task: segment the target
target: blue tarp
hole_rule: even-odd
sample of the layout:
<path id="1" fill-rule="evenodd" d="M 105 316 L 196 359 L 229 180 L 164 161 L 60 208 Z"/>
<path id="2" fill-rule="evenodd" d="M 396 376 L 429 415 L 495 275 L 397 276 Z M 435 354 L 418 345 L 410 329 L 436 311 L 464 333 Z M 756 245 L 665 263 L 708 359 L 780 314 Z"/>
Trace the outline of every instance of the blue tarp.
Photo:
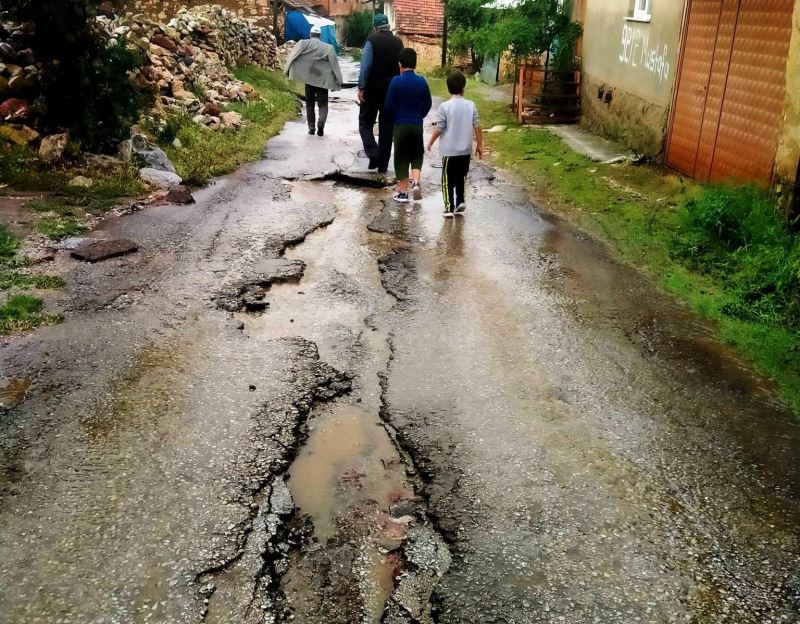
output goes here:
<path id="1" fill-rule="evenodd" d="M 333 46 L 339 55 L 340 49 L 336 37 L 336 26 L 329 20 L 315 16 L 308 15 L 298 11 L 287 11 L 285 18 L 285 30 L 284 34 L 287 41 L 293 40 L 297 41 L 310 38 L 310 31 L 314 23 L 320 23 L 321 33 L 321 40 Z"/>

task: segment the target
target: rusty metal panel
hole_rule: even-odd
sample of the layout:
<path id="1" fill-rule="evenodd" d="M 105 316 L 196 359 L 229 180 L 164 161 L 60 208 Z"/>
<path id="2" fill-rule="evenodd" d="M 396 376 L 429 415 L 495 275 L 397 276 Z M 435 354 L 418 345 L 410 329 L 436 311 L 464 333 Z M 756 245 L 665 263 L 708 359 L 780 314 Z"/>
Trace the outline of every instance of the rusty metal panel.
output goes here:
<path id="1" fill-rule="evenodd" d="M 715 43 L 712 66 L 706 93 L 706 99 L 695 165 L 692 176 L 699 179 L 708 179 L 712 168 L 723 101 L 725 95 L 740 4 L 740 0 L 723 0 L 720 9 L 720 15 Z"/>
<path id="2" fill-rule="evenodd" d="M 767 184 L 771 181 L 785 97 L 786 65 L 792 30 L 792 19 L 795 0 L 741 0 L 726 87 L 719 122 L 719 126 L 709 178 L 715 180 L 755 181 Z"/>
<path id="3" fill-rule="evenodd" d="M 722 0 L 691 0 L 688 16 L 680 73 L 674 105 L 673 118 L 666 160 L 668 165 L 690 176 L 694 175 L 706 104 L 706 99 L 713 62 L 722 7 Z"/>

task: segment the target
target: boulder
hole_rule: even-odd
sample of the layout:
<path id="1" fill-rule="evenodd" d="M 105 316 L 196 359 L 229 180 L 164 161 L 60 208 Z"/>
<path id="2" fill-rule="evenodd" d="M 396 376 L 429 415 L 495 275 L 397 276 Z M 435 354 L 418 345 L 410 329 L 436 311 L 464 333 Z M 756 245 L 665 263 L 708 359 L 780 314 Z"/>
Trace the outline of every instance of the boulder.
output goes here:
<path id="1" fill-rule="evenodd" d="M 22 110 L 29 107 L 29 102 L 23 99 L 15 98 L 11 98 L 0 104 L 0 120 L 8 119 L 16 115 Z"/>
<path id="2" fill-rule="evenodd" d="M 6 42 L 0 42 L 0 59 L 7 61 L 15 61 L 17 54 L 17 52 L 12 45 Z"/>
<path id="3" fill-rule="evenodd" d="M 9 142 L 19 145 L 34 145 L 40 138 L 40 134 L 36 131 L 28 126 L 13 124 L 0 125 L 0 139 L 4 139 Z"/>
<path id="4" fill-rule="evenodd" d="M 234 111 L 229 111 L 219 114 L 220 124 L 222 129 L 236 128 L 240 128 L 243 124 L 243 120 L 240 114 Z"/>
<path id="5" fill-rule="evenodd" d="M 195 203 L 195 201 L 191 191 L 187 186 L 179 185 L 169 190 L 164 199 L 167 203 L 182 205 Z"/>
<path id="6" fill-rule="evenodd" d="M 176 53 L 178 50 L 178 46 L 175 41 L 164 35 L 160 34 L 157 34 L 150 38 L 150 43 L 166 50 L 172 53 Z"/>
<path id="7" fill-rule="evenodd" d="M 151 168 L 142 168 L 139 172 L 140 179 L 154 187 L 166 189 L 171 189 L 180 185 L 183 179 L 175 173 Z"/>
<path id="8" fill-rule="evenodd" d="M 77 176 L 70 180 L 67 186 L 78 188 L 91 188 L 94 184 L 93 180 L 87 177 L 83 176 Z"/>
<path id="9" fill-rule="evenodd" d="M 144 135 L 139 134 L 132 136 L 131 143 L 131 161 L 141 167 L 177 174 L 176 169 L 163 150 L 151 144 Z"/>
<path id="10" fill-rule="evenodd" d="M 9 88 L 12 93 L 20 95 L 28 93 L 34 90 L 37 85 L 37 81 L 32 75 L 24 73 L 19 73 L 13 76 L 12 76 L 8 83 Z"/>
<path id="11" fill-rule="evenodd" d="M 76 258 L 88 262 L 94 262 L 124 255 L 138 251 L 138 244 L 132 241 L 125 239 L 112 239 L 110 240 L 98 240 L 81 245 L 72 251 L 71 255 Z"/>
<path id="12" fill-rule="evenodd" d="M 209 102 L 201 109 L 200 114 L 202 115 L 215 116 L 219 116 L 222 112 L 221 108 L 219 104 L 215 102 Z"/>
<path id="13" fill-rule="evenodd" d="M 39 150 L 39 157 L 45 164 L 52 165 L 62 160 L 65 152 L 69 143 L 69 135 L 65 133 L 47 136 L 43 138 Z"/>
<path id="14" fill-rule="evenodd" d="M 1 75 L 0 76 L 0 95 L 5 95 L 9 93 L 9 83 L 8 79 Z"/>

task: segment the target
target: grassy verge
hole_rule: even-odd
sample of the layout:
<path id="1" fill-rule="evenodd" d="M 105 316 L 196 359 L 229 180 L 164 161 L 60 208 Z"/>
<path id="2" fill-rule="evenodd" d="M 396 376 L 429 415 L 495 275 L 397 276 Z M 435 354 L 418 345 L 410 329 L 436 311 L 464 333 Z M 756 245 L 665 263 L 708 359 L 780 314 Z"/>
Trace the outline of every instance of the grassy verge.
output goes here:
<path id="1" fill-rule="evenodd" d="M 63 280 L 57 276 L 29 274 L 25 270 L 31 263 L 19 254 L 20 241 L 4 225 L 0 224 L 0 290 L 3 294 L 0 304 L 0 336 L 15 331 L 24 331 L 40 325 L 60 322 L 61 316 L 43 314 L 43 300 L 24 291 L 32 289 L 53 289 L 63 287 Z"/>
<path id="2" fill-rule="evenodd" d="M 683 179 L 660 167 L 647 165 L 602 165 L 577 154 L 548 130 L 519 126 L 505 103 L 494 101 L 487 89 L 470 81 L 467 96 L 477 102 L 484 128 L 505 124 L 507 131 L 485 135 L 488 150 L 495 164 L 510 170 L 530 188 L 539 201 L 608 243 L 622 258 L 647 270 L 663 288 L 687 303 L 694 311 L 716 322 L 719 337 L 750 360 L 759 372 L 775 381 L 785 402 L 800 415 L 800 239 L 790 231 L 769 194 L 746 187 L 703 186 Z M 442 78 L 428 77 L 433 93 L 446 98 L 446 89 Z"/>
<path id="3" fill-rule="evenodd" d="M 227 109 L 238 112 L 247 123 L 244 127 L 238 130 L 213 131 L 194 123 L 187 115 L 168 119 L 165 129 L 155 139 L 162 144 L 186 183 L 192 185 L 203 185 L 213 177 L 230 173 L 243 164 L 258 159 L 263 153 L 266 141 L 279 132 L 285 123 L 297 116 L 297 101 L 295 89 L 281 74 L 254 67 L 248 67 L 235 70 L 236 77 L 253 86 L 260 96 L 259 100 L 247 103 L 235 103 Z M 174 147 L 173 142 L 176 137 L 180 142 L 180 147 Z"/>

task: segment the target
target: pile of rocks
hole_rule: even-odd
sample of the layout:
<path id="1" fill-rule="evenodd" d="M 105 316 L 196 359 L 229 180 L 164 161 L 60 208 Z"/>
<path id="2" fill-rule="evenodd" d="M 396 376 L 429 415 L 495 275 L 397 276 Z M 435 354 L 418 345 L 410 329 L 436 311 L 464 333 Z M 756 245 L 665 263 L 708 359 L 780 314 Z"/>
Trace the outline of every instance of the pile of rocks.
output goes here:
<path id="1" fill-rule="evenodd" d="M 197 122 L 213 129 L 236 128 L 243 122 L 235 112 L 223 112 L 228 103 L 258 98 L 253 88 L 235 78 L 229 67 L 244 64 L 253 64 L 266 68 L 276 68 L 279 62 L 275 39 L 270 31 L 217 5 L 209 4 L 179 11 L 178 15 L 165 25 L 141 16 L 115 16 L 104 10 L 97 19 L 102 31 L 109 37 L 109 45 L 123 45 L 141 50 L 145 59 L 144 65 L 133 78 L 141 89 L 156 94 L 155 108 L 175 113 L 189 111 Z M 36 63 L 35 54 L 26 44 L 30 34 L 23 28 L 0 24 L 0 139 L 22 145 L 38 146 L 42 138 L 38 131 L 36 107 L 42 66 Z M 64 152 L 64 136 L 59 135 L 46 145 L 47 162 L 56 162 Z"/>
<path id="2" fill-rule="evenodd" d="M 40 69 L 37 65 L 35 57 L 27 42 L 29 35 L 24 28 L 8 26 L 0 24 L 0 124 L 0 136 L 15 143 L 24 144 L 38 140 L 39 134 L 28 126 L 35 116 L 31 103 L 38 94 L 39 89 Z"/>
<path id="3" fill-rule="evenodd" d="M 274 37 L 268 30 L 217 5 L 203 5 L 189 9 L 182 9 L 177 16 L 164 25 L 141 16 L 111 18 L 103 17 L 98 18 L 102 26 L 112 39 L 121 44 L 138 48 L 145 54 L 146 63 L 136 78 L 142 88 L 153 88 L 157 94 L 157 107 L 173 112 L 188 111 L 195 114 L 196 121 L 212 128 L 224 128 L 237 124 L 221 120 L 222 107 L 227 103 L 257 98 L 252 87 L 236 79 L 229 68 L 236 65 L 253 64 L 268 68 L 277 67 L 277 48 Z"/>

